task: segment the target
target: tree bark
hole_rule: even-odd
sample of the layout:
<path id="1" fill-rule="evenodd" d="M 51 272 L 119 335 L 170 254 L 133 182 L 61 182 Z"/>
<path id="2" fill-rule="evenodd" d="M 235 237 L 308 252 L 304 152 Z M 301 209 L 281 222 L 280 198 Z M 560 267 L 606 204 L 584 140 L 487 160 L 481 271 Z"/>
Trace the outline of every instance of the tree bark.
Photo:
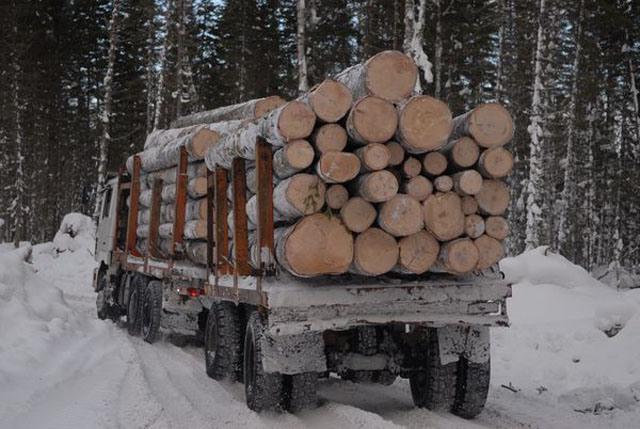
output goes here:
<path id="1" fill-rule="evenodd" d="M 398 102 L 410 96 L 415 88 L 417 76 L 417 68 L 413 61 L 407 56 L 397 51 L 382 51 L 364 62 L 351 67 L 338 74 L 335 79 L 344 84 L 350 89 L 355 99 L 371 95 L 393 102 Z"/>
<path id="2" fill-rule="evenodd" d="M 211 110 L 195 113 L 181 117 L 171 123 L 171 128 L 177 128 L 188 127 L 203 124 L 209 124 L 237 120 L 245 121 L 258 119 L 275 109 L 280 107 L 287 102 L 279 96 L 267 96 L 269 97 L 260 98 L 228 106 L 221 107 Z"/>
<path id="3" fill-rule="evenodd" d="M 424 217 L 421 204 L 415 199 L 407 195 L 399 194 L 381 205 L 378 216 L 378 223 L 380 227 L 390 234 L 396 237 L 404 237 L 416 233 L 424 227 Z"/>
<path id="4" fill-rule="evenodd" d="M 437 193 L 430 196 L 423 204 L 424 222 L 427 228 L 438 240 L 443 241 L 452 240 L 460 236 L 464 233 L 464 228 L 465 218 L 462 209 L 461 198 L 456 194 L 451 191 L 446 193 Z"/>
<path id="5" fill-rule="evenodd" d="M 276 256 L 279 264 L 294 276 L 303 277 L 313 277 L 321 275 L 342 274 L 348 270 L 353 260 L 353 238 L 351 234 L 338 218 L 318 213 L 303 218 L 293 226 L 276 230 Z"/>
<path id="6" fill-rule="evenodd" d="M 300 171 L 305 169 L 311 165 L 314 159 L 314 151 L 312 146 L 305 140 L 296 140 L 289 143 L 275 152 L 273 156 L 273 172 L 278 178 L 283 179 L 288 177 Z"/>
<path id="7" fill-rule="evenodd" d="M 359 234 L 358 234 L 354 242 L 354 250 L 352 271 L 358 274 L 369 276 L 374 276 L 381 275 L 390 271 L 397 264 L 399 253 L 398 245 L 394 237 L 379 228 L 370 228 Z"/>

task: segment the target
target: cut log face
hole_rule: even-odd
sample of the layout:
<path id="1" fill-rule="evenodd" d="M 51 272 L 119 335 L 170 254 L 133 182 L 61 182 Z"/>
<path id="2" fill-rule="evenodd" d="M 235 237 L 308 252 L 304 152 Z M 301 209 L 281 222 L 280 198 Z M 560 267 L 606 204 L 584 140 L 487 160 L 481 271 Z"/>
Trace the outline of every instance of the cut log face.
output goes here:
<path id="1" fill-rule="evenodd" d="M 453 126 L 451 113 L 447 105 L 441 101 L 429 96 L 421 95 L 412 97 L 405 103 L 399 106 L 399 121 L 396 136 L 399 142 L 411 153 L 419 154 L 439 149 L 446 143 Z"/>
<path id="2" fill-rule="evenodd" d="M 276 253 L 278 261 L 285 269 L 294 275 L 301 277 L 312 277 L 321 275 L 345 273 L 349 268 L 353 260 L 353 236 L 338 218 L 317 213 L 303 218 L 291 227 L 279 229 L 276 235 Z"/>
<path id="3" fill-rule="evenodd" d="M 418 176 L 422 169 L 422 165 L 419 160 L 413 157 L 409 157 L 402 163 L 402 172 L 404 176 L 408 178 L 412 178 Z"/>
<path id="4" fill-rule="evenodd" d="M 353 267 L 355 272 L 364 275 L 374 276 L 383 274 L 389 271 L 397 264 L 399 253 L 398 245 L 394 237 L 378 228 L 370 228 L 357 236 L 354 243 L 354 250 Z"/>
<path id="5" fill-rule="evenodd" d="M 330 123 L 321 126 L 316 130 L 312 136 L 312 140 L 318 152 L 322 154 L 327 152 L 334 151 L 340 152 L 346 147 L 348 138 L 346 130 L 339 124 Z"/>
<path id="6" fill-rule="evenodd" d="M 288 177 L 310 166 L 314 159 L 315 154 L 312 146 L 305 140 L 294 140 L 275 152 L 273 156 L 273 172 L 281 179 Z"/>
<path id="7" fill-rule="evenodd" d="M 374 203 L 378 203 L 387 201 L 394 197 L 397 193 L 399 188 L 398 180 L 394 174 L 387 170 L 381 170 L 360 176 L 356 182 L 355 187 L 355 193 L 363 198 L 367 201 Z"/>
<path id="8" fill-rule="evenodd" d="M 439 260 L 443 268 L 447 271 L 458 274 L 468 273 L 475 269 L 479 259 L 479 254 L 478 249 L 474 244 L 474 242 L 467 238 L 461 238 L 442 244 Z"/>
<path id="9" fill-rule="evenodd" d="M 354 179 L 359 173 L 361 166 L 359 158 L 352 153 L 342 152 L 327 152 L 322 155 L 316 165 L 316 170 L 319 176 L 327 183 L 343 183 Z"/>
<path id="10" fill-rule="evenodd" d="M 402 192 L 410 196 L 419 201 L 423 201 L 431 195 L 433 191 L 433 186 L 431 182 L 426 177 L 422 176 L 416 176 L 402 183 L 401 188 Z"/>
<path id="11" fill-rule="evenodd" d="M 392 138 L 396 130 L 398 122 L 397 114 L 393 104 L 380 98 L 371 96 L 362 98 L 355 103 L 348 116 L 346 124 L 346 128 L 349 135 L 355 142 L 362 145 L 370 143 L 384 143 Z"/>
<path id="12" fill-rule="evenodd" d="M 396 166 L 400 165 L 404 161 L 405 155 L 405 151 L 403 147 L 398 143 L 393 141 L 386 144 L 387 148 L 389 149 L 390 153 L 389 166 Z"/>
<path id="13" fill-rule="evenodd" d="M 436 178 L 433 183 L 435 189 L 440 192 L 448 192 L 452 190 L 454 185 L 453 180 L 450 176 L 443 175 Z"/>
<path id="14" fill-rule="evenodd" d="M 203 241 L 187 241 L 185 248 L 185 253 L 188 259 L 195 263 L 203 265 L 207 265 L 207 243 Z"/>
<path id="15" fill-rule="evenodd" d="M 504 257 L 504 249 L 501 243 L 497 240 L 487 235 L 483 235 L 473 241 L 478 250 L 479 258 L 476 267 L 479 270 L 483 270 L 491 267 L 498 263 Z"/>
<path id="16" fill-rule="evenodd" d="M 460 172 L 453 175 L 453 182 L 455 190 L 461 195 L 475 195 L 481 191 L 483 180 L 481 175 L 475 170 L 466 170 L 461 172 Z"/>
<path id="17" fill-rule="evenodd" d="M 452 140 L 467 135 L 472 136 L 479 145 L 486 148 L 501 146 L 505 144 L 513 138 L 514 127 L 512 118 L 508 111 L 502 106 L 496 103 L 489 103 L 479 105 L 471 111 L 459 116 L 454 119 L 454 128 L 451 135 Z"/>
<path id="18" fill-rule="evenodd" d="M 424 221 L 427 229 L 440 241 L 445 241 L 452 240 L 462 235 L 464 231 L 465 218 L 462 211 L 461 197 L 451 191 L 446 193 L 436 193 L 427 198 L 423 204 Z"/>
<path id="19" fill-rule="evenodd" d="M 325 194 L 325 201 L 328 207 L 335 210 L 339 210 L 345 205 L 349 198 L 349 194 L 347 189 L 343 185 L 335 184 L 330 186 L 327 190 Z"/>
<path id="20" fill-rule="evenodd" d="M 367 95 L 374 95 L 393 102 L 398 102 L 410 96 L 414 90 L 418 76 L 417 67 L 411 58 L 399 51 L 382 51 L 363 63 L 353 66 L 339 74 L 336 79 L 344 83 L 352 90 L 355 98 Z"/>
<path id="21" fill-rule="evenodd" d="M 491 216 L 485 219 L 485 224 L 486 234 L 489 236 L 498 240 L 504 240 L 508 236 L 509 232 L 509 225 L 507 221 L 504 217 L 496 216 Z"/>
<path id="22" fill-rule="evenodd" d="M 413 198 L 404 194 L 398 194 L 381 206 L 378 217 L 378 223 L 380 227 L 390 234 L 397 237 L 404 237 L 415 233 L 421 230 L 424 226 L 424 218 L 421 204 Z"/>
<path id="23" fill-rule="evenodd" d="M 347 114 L 353 101 L 351 91 L 343 84 L 337 81 L 331 79 L 327 79 L 311 90 L 308 97 L 309 103 L 319 120 L 329 123 L 337 122 Z"/>
<path id="24" fill-rule="evenodd" d="M 398 263 L 402 271 L 405 271 L 416 274 L 421 274 L 429 270 L 437 260 L 439 252 L 440 246 L 438 242 L 431 234 L 424 230 L 421 230 L 416 233 L 403 238 L 399 242 L 399 258 Z"/>
<path id="25" fill-rule="evenodd" d="M 268 115 L 277 117 L 277 129 L 278 133 L 285 142 L 307 138 L 311 133 L 315 123 L 316 117 L 312 110 L 303 103 L 295 101 L 292 101 L 278 109 L 273 111 Z M 267 120 L 264 125 L 270 127 L 270 121 Z M 265 132 L 267 136 L 274 133 Z"/>
<path id="26" fill-rule="evenodd" d="M 326 186 L 316 175 L 306 174 L 297 174 L 280 182 L 274 189 L 273 194 L 274 206 L 278 212 L 286 218 L 291 219 L 310 214 L 320 211 L 324 204 Z"/>
<path id="27" fill-rule="evenodd" d="M 448 155 L 449 159 L 453 165 L 459 168 L 468 168 L 472 166 L 477 162 L 480 155 L 480 149 L 477 143 L 472 138 L 465 136 L 457 140 L 451 141 L 441 150 Z"/>
<path id="28" fill-rule="evenodd" d="M 496 147 L 485 150 L 479 158 L 478 167 L 482 175 L 488 178 L 498 179 L 507 176 L 511 171 L 514 164 L 513 155 L 508 150 L 503 147 Z"/>
<path id="29" fill-rule="evenodd" d="M 360 197 L 352 197 L 343 206 L 340 211 L 340 215 L 345 226 L 351 231 L 356 233 L 360 233 L 368 229 L 374 222 L 376 218 L 377 212 L 374 206 Z"/>
<path id="30" fill-rule="evenodd" d="M 423 170 L 427 175 L 432 177 L 441 175 L 447 168 L 447 161 L 446 157 L 442 153 L 436 152 L 429 152 L 423 159 Z"/>
<path id="31" fill-rule="evenodd" d="M 464 214 L 467 215 L 475 214 L 478 210 L 478 205 L 474 197 L 470 196 L 466 196 L 462 198 L 462 209 Z"/>
<path id="32" fill-rule="evenodd" d="M 476 214 L 472 214 L 465 217 L 465 234 L 469 237 L 473 239 L 480 237 L 485 231 L 485 223 L 484 219 L 480 216 Z"/>
<path id="33" fill-rule="evenodd" d="M 507 210 L 510 200 L 509 190 L 503 182 L 496 180 L 484 180 L 481 190 L 475 197 L 478 204 L 478 209 L 481 214 L 496 216 L 500 216 Z"/>
<path id="34" fill-rule="evenodd" d="M 388 148 L 384 145 L 379 143 L 372 143 L 358 149 L 354 153 L 357 155 L 361 162 L 361 170 L 366 171 L 375 171 L 384 169 L 388 166 L 390 157 L 391 155 Z"/>

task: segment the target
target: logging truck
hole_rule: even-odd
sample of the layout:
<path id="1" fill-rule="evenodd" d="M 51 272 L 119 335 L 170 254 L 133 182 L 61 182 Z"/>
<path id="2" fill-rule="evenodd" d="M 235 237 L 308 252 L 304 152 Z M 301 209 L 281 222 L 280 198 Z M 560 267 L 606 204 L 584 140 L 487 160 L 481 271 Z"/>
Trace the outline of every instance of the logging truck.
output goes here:
<path id="1" fill-rule="evenodd" d="M 499 273 L 453 277 L 441 274 L 418 280 L 396 276 L 365 277 L 356 275 L 328 276 L 305 279 L 295 278 L 275 265 L 272 167 L 272 153 L 269 144 L 256 142 L 257 200 L 258 208 L 257 231 L 259 268 L 251 267 L 245 206 L 246 184 L 245 161 L 237 157 L 231 170 L 207 171 L 207 263 L 205 269 L 188 261 L 181 241 L 187 190 L 187 156 L 183 150 L 174 186 L 176 195 L 173 241 L 167 253 L 156 248 L 157 234 L 149 235 L 149 251 L 143 254 L 135 247 L 141 172 L 137 160 L 130 176 L 124 169 L 101 191 L 101 212 L 97 237 L 98 266 L 94 278 L 99 318 L 126 318 L 126 328 L 131 335 L 141 334 L 146 341 L 154 342 L 162 332 L 204 336 L 205 370 L 212 379 L 244 381 L 248 407 L 256 411 L 281 408 L 292 412 L 314 405 L 318 378 L 332 374 L 357 382 L 390 384 L 398 377 L 409 378 L 415 405 L 437 409 L 448 409 L 464 417 L 475 417 L 483 407 L 489 385 L 489 327 L 507 325 L 506 301 L 511 289 Z M 151 224 L 158 225 L 162 184 L 158 180 L 152 190 Z M 230 207 L 233 211 L 233 262 L 216 249 L 227 248 L 229 233 L 227 219 Z M 228 180 L 236 197 L 228 208 L 227 197 Z"/>
<path id="2" fill-rule="evenodd" d="M 508 325 L 506 301 L 512 291 L 497 267 L 510 226 L 503 216 L 509 204 L 509 189 L 503 180 L 513 168 L 513 156 L 504 146 L 513 136 L 513 120 L 504 107 L 495 103 L 482 104 L 455 119 L 445 102 L 415 92 L 417 68 L 409 56 L 387 50 L 322 82 L 289 103 L 275 96 L 182 117 L 169 129 L 150 132 L 142 151 L 134 155 L 102 191 L 96 253 L 99 265 L 95 273 L 98 317 L 125 320 L 128 331 L 152 343 L 164 332 L 203 337 L 206 373 L 215 380 L 243 381 L 249 409 L 297 411 L 315 405 L 318 378 L 337 377 L 356 382 L 391 384 L 399 377 L 408 379 L 415 405 L 472 418 L 483 409 L 489 387 L 490 355 L 489 327 Z"/>

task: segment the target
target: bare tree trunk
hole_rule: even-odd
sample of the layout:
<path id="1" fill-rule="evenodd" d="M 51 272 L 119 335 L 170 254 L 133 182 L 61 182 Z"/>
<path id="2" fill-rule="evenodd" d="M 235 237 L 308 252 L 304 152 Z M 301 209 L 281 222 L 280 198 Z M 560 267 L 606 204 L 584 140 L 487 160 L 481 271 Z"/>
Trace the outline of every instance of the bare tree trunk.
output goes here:
<path id="1" fill-rule="evenodd" d="M 424 32 L 426 9 L 426 0 L 419 0 L 418 16 L 416 17 L 415 11 L 416 5 L 416 0 L 406 0 L 405 5 L 405 27 L 404 52 L 412 58 L 416 64 L 422 71 L 426 82 L 429 83 L 433 82 L 433 77 L 431 69 L 432 65 L 429 61 L 423 47 L 424 41 Z M 421 92 L 421 86 L 420 79 L 416 79 L 416 92 Z"/>
<path id="2" fill-rule="evenodd" d="M 113 80 L 117 49 L 120 18 L 120 0 L 113 0 L 113 8 L 110 23 L 108 61 L 107 68 L 103 83 L 105 92 L 104 95 L 103 109 L 100 115 L 100 119 L 102 124 L 102 132 L 99 143 L 98 183 L 96 188 L 99 190 L 104 186 L 106 179 L 106 173 L 108 161 L 108 152 L 111 139 L 110 117 L 112 113 L 113 89 Z M 98 204 L 94 212 L 94 217 L 97 218 L 98 214 Z"/>
<path id="3" fill-rule="evenodd" d="M 638 91 L 636 81 L 636 76 L 634 67 L 633 62 L 632 54 L 630 54 L 628 59 L 628 63 L 630 83 L 631 94 L 634 108 L 634 114 L 636 133 L 636 143 L 640 143 L 640 109 L 638 95 Z M 626 49 L 628 49 L 630 53 L 632 45 L 627 31 L 625 31 L 627 43 Z"/>
<path id="4" fill-rule="evenodd" d="M 435 68 L 434 81 L 435 86 L 434 91 L 434 96 L 439 99 L 441 95 L 442 67 L 442 53 L 443 49 L 442 36 L 442 9 L 441 0 L 434 0 L 437 15 L 436 18 L 435 41 L 434 70 Z"/>
<path id="5" fill-rule="evenodd" d="M 300 94 L 308 91 L 309 87 L 307 69 L 306 44 L 305 28 L 306 26 L 306 7 L 305 0 L 297 0 L 297 48 L 298 70 L 298 90 Z"/>
<path id="6" fill-rule="evenodd" d="M 530 152 L 530 164 L 529 177 L 527 185 L 527 200 L 526 209 L 527 213 L 526 234 L 526 249 L 532 249 L 541 244 L 543 215 L 542 211 L 544 203 L 544 188 L 543 129 L 544 125 L 543 121 L 542 94 L 544 90 L 542 76 L 543 51 L 546 40 L 542 21 L 545 13 L 545 0 L 539 0 L 539 14 L 535 60 L 533 93 L 529 131 L 531 137 Z"/>
<path id="7" fill-rule="evenodd" d="M 26 209 L 24 203 L 25 186 L 24 173 L 23 139 L 22 104 L 20 97 L 21 86 L 20 81 L 22 71 L 19 62 L 17 52 L 13 51 L 13 65 L 12 99 L 14 106 L 14 123 L 15 137 L 14 141 L 16 161 L 15 182 L 14 188 L 15 196 L 11 206 L 11 213 L 14 226 L 14 244 L 16 248 L 19 246 L 20 241 L 24 238 L 25 230 L 24 226 Z M 13 26 L 13 33 L 16 43 L 18 38 L 17 21 Z M 14 2 L 14 11 L 16 6 Z"/>

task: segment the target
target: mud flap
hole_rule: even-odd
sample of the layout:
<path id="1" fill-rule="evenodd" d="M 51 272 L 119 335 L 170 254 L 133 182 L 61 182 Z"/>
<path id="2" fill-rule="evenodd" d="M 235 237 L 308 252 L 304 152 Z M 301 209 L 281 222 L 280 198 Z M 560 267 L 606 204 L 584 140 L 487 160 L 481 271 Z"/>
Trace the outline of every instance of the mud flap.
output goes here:
<path id="1" fill-rule="evenodd" d="M 443 365 L 458 361 L 460 356 L 464 357 L 469 361 L 475 363 L 484 363 L 488 361 L 490 357 L 490 337 L 489 328 L 484 326 L 470 326 L 448 325 L 437 330 L 440 359 Z"/>
<path id="2" fill-rule="evenodd" d="M 317 332 L 308 332 L 303 334 L 293 335 L 282 335 L 275 336 L 269 335 L 265 335 L 262 340 L 263 366 L 264 371 L 268 373 L 295 374 L 310 372 L 323 372 L 327 371 L 326 358 L 324 351 L 324 342 L 321 333 Z"/>

